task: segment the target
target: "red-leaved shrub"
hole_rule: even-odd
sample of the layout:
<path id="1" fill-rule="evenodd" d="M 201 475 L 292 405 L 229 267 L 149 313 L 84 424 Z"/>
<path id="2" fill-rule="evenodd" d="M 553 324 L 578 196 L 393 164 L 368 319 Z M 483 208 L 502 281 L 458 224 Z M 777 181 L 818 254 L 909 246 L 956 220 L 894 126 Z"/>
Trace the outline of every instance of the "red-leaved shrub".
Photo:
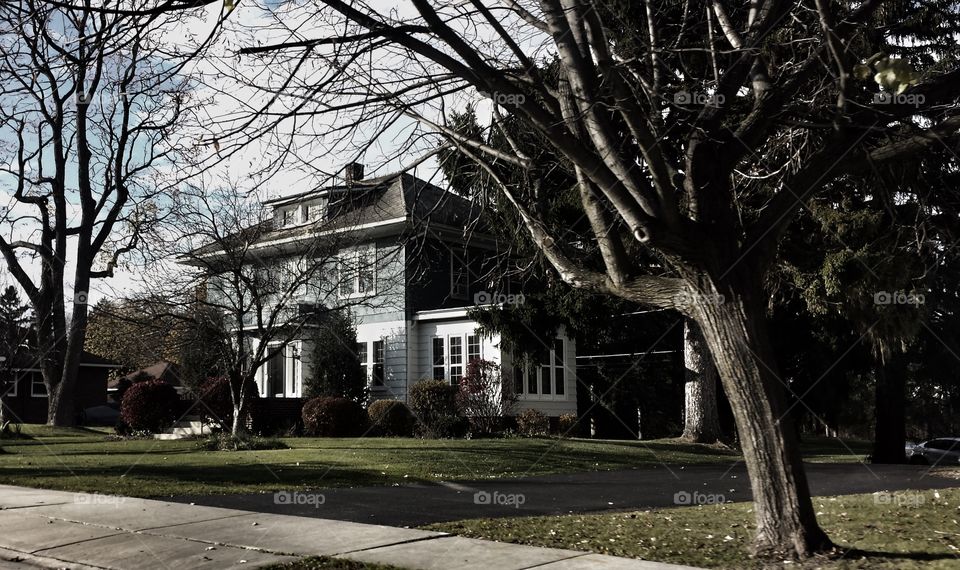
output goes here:
<path id="1" fill-rule="evenodd" d="M 169 384 L 161 380 L 149 380 L 135 383 L 125 392 L 121 406 L 121 420 L 134 431 L 141 431 L 158 432 L 172 425 L 176 417 L 179 404 L 179 398 L 174 388 Z"/>
<path id="2" fill-rule="evenodd" d="M 303 405 L 302 416 L 305 434 L 310 436 L 331 437 L 354 437 L 362 435 L 367 429 L 369 425 L 369 420 L 366 410 L 359 404 L 349 399 L 337 397 L 318 397 L 309 400 Z"/>
<path id="3" fill-rule="evenodd" d="M 230 391 L 231 385 L 228 377 L 213 377 L 208 379 L 200 386 L 198 397 L 199 403 L 195 408 L 205 423 L 216 424 L 223 429 L 230 429 L 233 421 L 234 406 Z M 255 403 L 259 398 L 258 387 L 252 379 L 248 379 L 244 391 L 244 403 L 241 413 L 241 418 L 245 420 L 255 410 Z"/>

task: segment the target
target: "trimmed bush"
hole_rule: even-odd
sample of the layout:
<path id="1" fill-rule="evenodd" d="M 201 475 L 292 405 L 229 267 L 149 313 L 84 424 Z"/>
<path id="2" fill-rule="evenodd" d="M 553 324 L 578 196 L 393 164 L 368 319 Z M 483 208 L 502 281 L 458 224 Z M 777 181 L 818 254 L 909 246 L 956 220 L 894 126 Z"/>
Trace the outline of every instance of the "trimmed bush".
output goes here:
<path id="1" fill-rule="evenodd" d="M 216 424 L 225 430 L 231 429 L 233 420 L 233 401 L 230 393 L 231 385 L 228 377 L 211 377 L 206 380 L 199 389 L 198 398 L 199 404 L 194 408 L 205 423 Z M 241 417 L 245 418 L 251 415 L 254 409 L 255 401 L 259 399 L 258 387 L 252 379 L 248 379 L 245 390 L 245 399 Z"/>
<path id="2" fill-rule="evenodd" d="M 523 411 L 518 414 L 516 418 L 519 435 L 532 437 L 549 435 L 549 418 L 544 414 L 538 410 L 530 408 Z"/>
<path id="3" fill-rule="evenodd" d="M 416 425 L 416 419 L 410 410 L 402 401 L 384 399 L 373 402 L 367 410 L 369 418 L 374 430 L 378 435 L 406 437 L 412 436 Z"/>
<path id="4" fill-rule="evenodd" d="M 433 438 L 442 438 L 463 437 L 469 429 L 469 423 L 461 412 L 457 402 L 459 389 L 441 380 L 427 379 L 418 382 L 412 386 L 408 398 L 410 408 L 419 422 L 417 430 L 421 436 Z"/>
<path id="5" fill-rule="evenodd" d="M 362 435 L 367 429 L 370 422 L 365 409 L 359 404 L 349 399 L 337 397 L 318 397 L 309 400 L 303 405 L 302 416 L 305 434 L 309 436 L 332 437 L 354 437 Z"/>
<path id="6" fill-rule="evenodd" d="M 500 365 L 495 362 L 474 358 L 469 364 L 460 382 L 460 390 L 458 396 L 458 405 L 463 414 L 468 417 L 472 426 L 472 435 L 491 435 L 504 428 L 504 417 L 509 415 L 516 405 L 518 398 L 514 391 L 512 382 L 503 382 Z"/>
<path id="7" fill-rule="evenodd" d="M 278 438 L 269 438 L 241 436 L 233 436 L 226 432 L 222 432 L 211 436 L 198 442 L 198 448 L 202 450 L 213 451 L 249 451 L 270 450 L 286 449 L 290 448 Z"/>
<path id="8" fill-rule="evenodd" d="M 179 406 L 179 397 L 172 385 L 160 380 L 148 380 L 133 384 L 124 395 L 121 406 L 121 419 L 132 431 L 147 431 L 153 433 L 159 432 L 173 424 L 177 416 L 177 410 Z"/>
<path id="9" fill-rule="evenodd" d="M 558 427 L 560 435 L 568 437 L 577 437 L 582 435 L 582 427 L 580 423 L 577 414 L 573 413 L 566 413 L 558 417 Z"/>

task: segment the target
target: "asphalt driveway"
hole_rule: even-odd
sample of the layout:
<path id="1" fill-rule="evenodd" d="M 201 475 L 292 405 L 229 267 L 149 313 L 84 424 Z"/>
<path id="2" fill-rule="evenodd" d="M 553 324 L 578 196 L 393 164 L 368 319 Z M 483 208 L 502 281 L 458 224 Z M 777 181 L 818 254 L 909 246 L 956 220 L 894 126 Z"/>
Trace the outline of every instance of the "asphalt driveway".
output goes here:
<path id="1" fill-rule="evenodd" d="M 397 486 L 319 489 L 314 492 L 171 497 L 172 501 L 252 511 L 397 526 L 418 526 L 432 523 L 474 518 L 524 516 L 623 510 L 749 500 L 751 495 L 745 466 L 741 463 L 732 467 L 720 465 L 642 467 L 635 469 L 468 482 L 445 482 Z M 930 473 L 928 467 L 905 465 L 807 464 L 807 473 L 813 495 L 839 495 L 915 489 L 923 490 L 960 486 L 960 481 Z"/>

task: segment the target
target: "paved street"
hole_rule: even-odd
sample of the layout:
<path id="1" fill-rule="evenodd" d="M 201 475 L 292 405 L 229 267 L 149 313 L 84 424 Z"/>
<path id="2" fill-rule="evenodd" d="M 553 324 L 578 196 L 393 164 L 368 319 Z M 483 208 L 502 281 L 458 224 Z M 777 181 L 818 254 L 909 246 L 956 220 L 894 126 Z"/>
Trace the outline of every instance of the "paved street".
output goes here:
<path id="1" fill-rule="evenodd" d="M 674 498 L 696 500 L 693 493 L 723 495 L 724 501 L 741 501 L 751 499 L 749 484 L 744 464 L 731 468 L 727 466 L 645 467 L 632 470 L 583 473 L 488 481 L 409 485 L 394 487 L 370 487 L 318 490 L 324 498 L 323 504 L 293 504 L 276 500 L 272 494 L 231 495 L 175 498 L 170 500 L 253 511 L 288 514 L 399 526 L 420 526 L 429 523 L 473 518 L 555 514 L 677 506 Z M 838 495 L 909 489 L 928 489 L 960 486 L 960 481 L 928 474 L 928 467 L 906 465 L 806 464 L 812 492 L 816 495 Z M 499 497 L 522 496 L 522 502 L 500 499 L 510 504 L 495 504 L 494 493 Z"/>
<path id="2" fill-rule="evenodd" d="M 515 569 L 538 568 L 546 570 L 671 570 L 685 567 L 557 549 L 548 549 L 463 538 L 441 533 L 322 519 L 270 514 L 104 495 L 62 492 L 0 485 L 0 568 L 22 569 L 33 566 L 76 569 L 97 568 L 128 570 L 163 568 L 203 569 L 248 568 L 290 561 L 306 555 L 324 555 L 418 569 Z"/>

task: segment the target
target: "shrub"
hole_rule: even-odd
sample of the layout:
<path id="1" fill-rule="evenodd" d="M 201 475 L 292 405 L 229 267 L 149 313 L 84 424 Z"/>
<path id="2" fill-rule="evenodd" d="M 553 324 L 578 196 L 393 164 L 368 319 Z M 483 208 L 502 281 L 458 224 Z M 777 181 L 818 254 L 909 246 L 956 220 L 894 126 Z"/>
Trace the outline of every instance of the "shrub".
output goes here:
<path id="1" fill-rule="evenodd" d="M 500 366 L 495 362 L 479 359 L 475 359 L 470 362 L 464 375 L 461 380 L 458 396 L 459 409 L 469 418 L 475 432 L 481 434 L 491 434 L 502 428 L 504 416 L 508 415 L 516 405 L 517 399 L 512 383 L 503 383 Z"/>
<path id="2" fill-rule="evenodd" d="M 366 410 L 359 404 L 349 399 L 337 397 L 318 397 L 309 400 L 303 405 L 302 416 L 305 434 L 310 436 L 333 437 L 352 437 L 362 435 L 366 430 L 369 424 L 369 419 Z"/>
<path id="3" fill-rule="evenodd" d="M 234 414 L 233 401 L 230 391 L 231 383 L 227 377 L 213 377 L 207 379 L 200 388 L 198 396 L 199 403 L 195 408 L 205 423 L 216 424 L 225 430 L 231 429 Z M 248 379 L 246 383 L 243 408 L 241 412 L 241 418 L 248 418 L 254 409 L 255 402 L 259 397 L 258 387 L 252 379 Z"/>
<path id="4" fill-rule="evenodd" d="M 372 427 L 378 435 L 408 437 L 412 435 L 416 424 L 416 419 L 410 410 L 402 401 L 384 399 L 373 402 L 367 409 Z"/>
<path id="5" fill-rule="evenodd" d="M 435 439 L 458 438 L 462 438 L 466 436 L 470 430 L 471 425 L 467 418 L 461 415 L 453 414 L 442 414 L 433 418 L 431 425 L 418 424 L 418 436 Z"/>
<path id="6" fill-rule="evenodd" d="M 518 431 L 520 435 L 531 437 L 549 435 L 549 418 L 537 409 L 526 409 L 518 414 L 516 418 Z"/>
<path id="7" fill-rule="evenodd" d="M 560 434 L 569 437 L 577 437 L 582 435 L 582 428 L 578 416 L 574 413 L 569 413 L 559 416 L 558 423 L 558 427 Z"/>
<path id="8" fill-rule="evenodd" d="M 412 386 L 408 399 L 410 408 L 419 421 L 418 430 L 419 434 L 425 437 L 443 438 L 448 437 L 461 437 L 468 431 L 469 423 L 461 412 L 458 405 L 458 388 L 450 385 L 441 380 L 427 379 L 418 382 Z"/>
<path id="9" fill-rule="evenodd" d="M 174 388 L 169 384 L 160 380 L 148 380 L 133 384 L 124 395 L 121 406 L 121 419 L 133 431 L 147 431 L 155 433 L 161 431 L 172 424 L 176 418 L 179 404 L 179 398 Z"/>
<path id="10" fill-rule="evenodd" d="M 198 442 L 198 448 L 202 450 L 215 451 L 244 451 L 265 450 L 288 449 L 289 447 L 279 439 L 275 438 L 250 437 L 244 435 L 234 436 L 226 432 L 222 432 L 211 436 Z"/>

